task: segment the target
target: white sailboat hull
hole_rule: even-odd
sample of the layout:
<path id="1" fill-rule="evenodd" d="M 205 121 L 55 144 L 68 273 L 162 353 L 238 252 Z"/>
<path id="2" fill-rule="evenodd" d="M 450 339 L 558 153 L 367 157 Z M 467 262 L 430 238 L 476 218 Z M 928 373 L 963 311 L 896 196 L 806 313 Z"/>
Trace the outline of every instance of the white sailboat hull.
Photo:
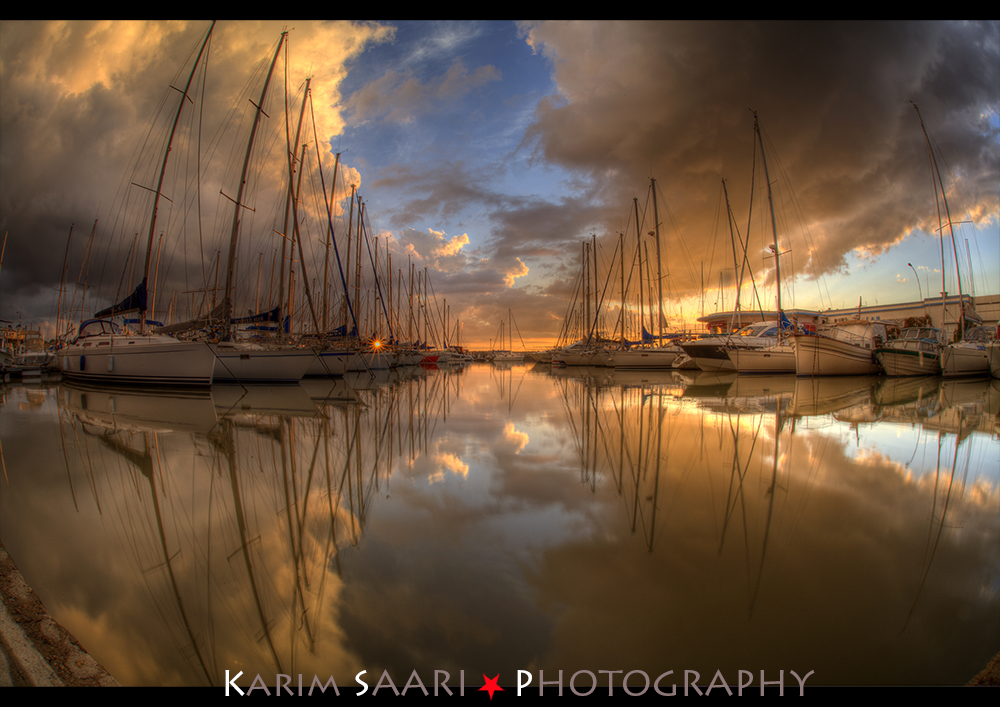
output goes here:
<path id="1" fill-rule="evenodd" d="M 669 348 L 650 348 L 648 349 L 638 349 L 615 351 L 611 354 L 611 365 L 617 369 L 665 369 L 672 368 L 674 362 L 679 355 L 683 353 L 680 349 Z"/>
<path id="2" fill-rule="evenodd" d="M 903 376 L 914 376 L 937 375 L 941 372 L 939 352 L 898 348 L 876 350 L 876 357 L 887 375 L 892 377 Z"/>
<path id="3" fill-rule="evenodd" d="M 767 374 L 794 373 L 796 369 L 794 346 L 788 344 L 782 344 L 764 348 L 752 349 L 730 348 L 728 354 L 731 361 L 738 373 L 762 373 Z"/>
<path id="4" fill-rule="evenodd" d="M 598 352 L 562 352 L 554 354 L 552 364 L 561 364 L 567 366 L 583 366 L 604 367 L 609 365 L 609 354 L 604 351 Z"/>
<path id="5" fill-rule="evenodd" d="M 345 349 L 327 349 L 316 351 L 316 357 L 306 370 L 305 377 L 343 377 L 348 370 L 354 357 L 358 355 L 356 351 Z"/>
<path id="6" fill-rule="evenodd" d="M 941 371 L 943 376 L 950 377 L 984 375 L 990 372 L 990 363 L 989 354 L 985 346 L 964 343 L 960 342 L 944 347 L 941 356 Z"/>
<path id="7" fill-rule="evenodd" d="M 380 348 L 372 351 L 359 351 L 356 356 L 352 357 L 347 370 L 350 372 L 357 372 L 379 370 L 388 370 L 398 365 L 395 356 L 390 352 Z"/>
<path id="8" fill-rule="evenodd" d="M 99 335 L 79 340 L 61 350 L 58 355 L 60 370 L 65 378 L 76 381 L 109 384 L 196 386 L 208 386 L 212 384 L 216 357 L 213 347 L 209 343 L 181 341 L 166 335 L 132 336 L 124 335 Z"/>
<path id="9" fill-rule="evenodd" d="M 822 335 L 794 335 L 795 355 L 795 373 L 802 377 L 871 375 L 879 373 L 880 368 L 872 349 L 859 346 Z"/>
<path id="10" fill-rule="evenodd" d="M 215 382 L 272 383 L 294 383 L 300 381 L 316 357 L 316 353 L 311 349 L 263 349 L 250 346 L 219 344 L 216 351 Z"/>

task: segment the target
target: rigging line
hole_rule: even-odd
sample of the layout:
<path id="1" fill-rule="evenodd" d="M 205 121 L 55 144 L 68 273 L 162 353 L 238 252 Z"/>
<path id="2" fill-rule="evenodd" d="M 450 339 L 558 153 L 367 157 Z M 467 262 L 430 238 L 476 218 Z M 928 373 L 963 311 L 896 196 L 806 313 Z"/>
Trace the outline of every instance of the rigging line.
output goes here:
<path id="1" fill-rule="evenodd" d="M 353 326 L 354 335 L 357 336 L 358 327 L 353 304 L 351 300 L 337 242 L 335 229 L 333 223 L 331 203 L 333 197 L 327 198 L 325 182 L 321 166 L 319 172 L 324 198 L 324 204 L 327 215 L 328 226 L 332 235 L 331 239 L 336 257 L 338 270 L 343 288 L 343 293 Z M 314 142 L 316 149 L 318 165 L 322 164 L 315 118 L 313 100 L 309 100 L 310 114 L 314 135 Z"/>
<path id="2" fill-rule="evenodd" d="M 597 327 L 597 323 L 600 316 L 600 311 L 603 306 L 605 295 L 607 292 L 613 268 L 608 270 L 608 275 L 605 281 L 595 315 L 594 320 L 587 338 L 592 339 L 595 333 Z M 616 244 L 615 250 L 612 256 L 612 262 L 614 262 L 614 255 L 617 254 L 618 248 L 618 244 Z M 596 266 L 597 258 L 595 253 L 594 261 Z"/>

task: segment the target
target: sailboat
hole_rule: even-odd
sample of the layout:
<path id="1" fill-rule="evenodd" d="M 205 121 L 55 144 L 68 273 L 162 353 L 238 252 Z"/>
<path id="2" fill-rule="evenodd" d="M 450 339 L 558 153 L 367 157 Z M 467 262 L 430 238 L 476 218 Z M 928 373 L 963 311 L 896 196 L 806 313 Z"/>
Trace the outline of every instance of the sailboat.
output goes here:
<path id="1" fill-rule="evenodd" d="M 258 320 L 261 315 L 254 315 L 241 319 L 233 319 L 235 291 L 235 266 L 241 227 L 241 219 L 252 154 L 271 80 L 282 47 L 287 36 L 285 31 L 281 36 L 267 72 L 255 110 L 242 167 L 232 220 L 224 294 L 221 303 L 207 316 L 161 328 L 160 332 L 170 333 L 191 331 L 207 327 L 217 329 L 211 334 L 220 338 L 215 350 L 214 382 L 289 383 L 299 382 L 316 358 L 316 352 L 312 348 L 265 344 L 236 339 L 234 325 Z M 280 320 L 280 309 L 273 313 Z"/>
<path id="2" fill-rule="evenodd" d="M 880 372 L 880 367 L 874 356 L 875 350 L 888 336 L 885 324 L 881 322 L 872 322 L 860 319 L 854 319 L 821 329 L 815 334 L 793 334 L 796 374 L 801 377 L 873 375 Z"/>
<path id="3" fill-rule="evenodd" d="M 775 259 L 778 320 L 777 340 L 774 345 L 755 348 L 745 348 L 735 345 L 728 349 L 728 355 L 733 365 L 739 373 L 782 373 L 795 372 L 795 359 L 794 346 L 786 342 L 783 330 L 792 328 L 792 324 L 783 313 L 781 301 L 781 289 L 780 252 L 778 242 L 772 190 L 758 117 L 755 111 L 754 116 L 754 129 L 761 150 L 761 154 L 767 188 L 773 239 L 773 244 L 769 247 Z"/>
<path id="4" fill-rule="evenodd" d="M 287 36 L 285 31 L 279 41 L 257 103 L 253 124 L 250 133 L 236 200 L 230 242 L 225 294 L 222 302 L 225 338 L 217 347 L 218 363 L 215 370 L 216 380 L 222 382 L 230 380 L 244 382 L 297 382 L 302 378 L 317 356 L 313 349 L 281 346 L 271 347 L 255 343 L 234 340 L 231 329 L 234 291 L 234 270 L 240 230 L 242 203 L 254 143 L 274 69 L 283 44 Z"/>
<path id="5" fill-rule="evenodd" d="M 509 349 L 496 351 L 493 356 L 493 362 L 519 362 L 523 360 L 523 353 L 516 353 L 513 351 L 512 328 L 512 314 L 510 308 L 508 311 L 508 323 Z M 501 326 L 500 345 L 503 346 L 503 323 L 501 320 Z"/>
<path id="6" fill-rule="evenodd" d="M 663 346 L 662 277 L 662 263 L 660 257 L 660 240 L 658 211 L 656 197 L 656 181 L 651 177 L 651 189 L 653 201 L 656 251 L 657 264 L 658 322 L 657 346 L 645 345 L 636 348 L 622 349 L 611 352 L 609 364 L 617 369 L 628 370 L 643 369 L 672 369 L 674 361 L 684 352 L 676 345 Z M 644 345 L 654 338 L 647 332 L 644 326 L 640 325 Z M 636 219 L 637 239 L 640 231 L 637 199 L 633 199 Z M 642 295 L 642 268 L 640 263 L 639 271 L 640 305 L 640 323 L 642 319 L 641 303 Z"/>
<path id="7" fill-rule="evenodd" d="M 706 373 L 724 373 L 736 371 L 736 365 L 728 353 L 733 347 L 742 350 L 772 347 L 777 342 L 778 322 L 774 321 L 756 322 L 741 326 L 743 319 L 739 299 L 742 286 L 742 274 L 740 274 L 736 287 L 736 302 L 727 332 L 713 334 L 678 344 L 685 354 L 675 362 L 674 368 L 697 368 Z M 728 192 L 723 179 L 723 190 L 726 195 L 727 215 L 733 252 L 734 271 L 742 272 L 737 256 L 736 244 L 738 235 L 733 226 L 733 214 L 729 205 Z M 744 268 L 746 263 L 746 247 L 740 238 L 740 245 L 744 253 L 743 258 Z"/>
<path id="8" fill-rule="evenodd" d="M 942 375 L 946 377 L 985 375 L 989 372 L 989 360 L 988 347 L 991 340 L 989 328 L 982 326 L 970 327 L 961 341 L 955 342 L 943 348 L 941 361 Z"/>
<path id="9" fill-rule="evenodd" d="M 582 266 L 579 292 L 584 306 L 582 314 L 581 328 L 586 332 L 586 336 L 553 352 L 552 366 L 608 366 L 610 362 L 610 352 L 603 347 L 606 342 L 600 335 L 598 331 L 601 304 L 598 298 L 596 255 L 596 236 L 591 243 L 583 242 Z M 590 269 L 594 271 L 594 281 L 595 309 L 592 317 L 590 307 Z M 577 306 L 575 302 L 563 325 L 564 331 L 568 332 Z"/>
<path id="10" fill-rule="evenodd" d="M 199 50 L 184 90 L 178 100 L 178 105 L 162 161 L 151 213 L 143 278 L 132 294 L 120 302 L 96 313 L 94 318 L 81 322 L 76 339 L 59 352 L 59 367 L 65 377 L 90 382 L 149 385 L 209 386 L 212 382 L 216 359 L 215 349 L 207 342 L 181 341 L 164 333 L 149 333 L 147 329 L 147 283 L 150 273 L 158 206 L 172 142 L 199 63 L 204 54 L 214 27 L 214 21 Z M 139 312 L 139 334 L 127 332 L 108 319 L 113 316 Z"/>
<path id="11" fill-rule="evenodd" d="M 887 342 L 876 351 L 876 357 L 888 376 L 939 375 L 942 371 L 943 333 L 941 329 L 925 326 L 903 328 L 898 338 Z M 930 160 L 937 202 L 939 189 L 941 199 L 944 203 L 948 228 L 953 228 L 945 190 L 932 147 L 917 106 L 910 101 L 917 113 L 924 136 Z M 940 205 L 938 200 L 938 216 L 940 228 L 942 272 L 942 328 L 946 309 L 946 295 L 944 257 L 944 231 Z M 956 252 L 955 266 L 959 293 L 959 312 L 958 319 L 959 335 L 964 337 L 967 314 L 961 290 L 961 280 Z M 953 229 L 951 235 L 954 243 Z"/>

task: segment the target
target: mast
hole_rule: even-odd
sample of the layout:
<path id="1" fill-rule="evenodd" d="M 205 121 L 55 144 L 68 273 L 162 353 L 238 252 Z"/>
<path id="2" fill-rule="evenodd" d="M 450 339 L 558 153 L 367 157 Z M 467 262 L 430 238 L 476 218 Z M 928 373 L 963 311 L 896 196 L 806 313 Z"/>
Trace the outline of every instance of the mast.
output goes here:
<path id="1" fill-rule="evenodd" d="M 296 153 L 299 143 L 310 86 L 311 78 L 307 78 L 299 117 L 294 140 L 292 140 L 288 132 L 288 98 L 286 89 L 285 96 L 285 114 L 288 169 L 288 192 L 286 200 L 283 223 L 281 260 L 282 266 L 280 270 L 278 300 L 279 305 L 283 305 L 285 288 L 285 250 L 288 244 L 288 234 L 289 220 L 292 214 L 296 197 L 296 190 L 294 184 Z M 300 174 L 304 167 L 304 146 L 303 148 L 303 157 L 300 163 Z M 294 259 L 294 243 L 292 249 L 292 259 Z M 291 265 L 289 265 L 289 279 L 291 276 L 290 271 Z M 279 312 L 279 325 L 282 318 Z M 290 308 L 288 314 L 291 314 Z"/>
<path id="2" fill-rule="evenodd" d="M 57 301 L 56 324 L 56 340 L 58 341 L 60 334 L 61 305 L 65 283 L 66 272 L 68 261 L 68 256 L 73 228 L 72 222 L 67 239 L 67 243 L 64 257 L 59 294 Z M 0 264 L 2 264 L 2 254 L 5 247 L 7 234 L 5 233 L 3 246 L 0 250 Z"/>
<path id="3" fill-rule="evenodd" d="M 655 178 L 651 178 L 651 186 L 653 198 L 654 218 L 655 235 L 657 266 L 657 271 L 658 323 L 658 344 L 662 346 L 662 339 L 663 335 L 662 326 L 663 322 L 662 307 L 662 278 L 661 247 L 659 227 L 658 210 L 656 196 L 656 185 Z"/>
<path id="4" fill-rule="evenodd" d="M 953 228 L 952 221 L 944 187 L 934 153 L 917 105 L 911 101 L 919 120 L 932 166 L 932 181 L 935 181 L 935 196 L 938 213 L 942 266 L 942 306 L 943 310 L 941 326 L 941 335 L 944 335 L 946 304 L 943 229 L 941 222 L 940 202 L 937 201 L 937 190 L 940 189 L 941 197 L 945 207 L 945 212 L 951 237 L 955 261 L 957 284 L 959 292 L 959 306 L 958 339 L 964 338 L 965 311 L 958 257 Z"/>
<path id="5" fill-rule="evenodd" d="M 781 342 L 783 338 L 783 312 L 781 298 L 780 251 L 778 245 L 775 214 L 774 209 L 772 188 L 767 167 L 766 158 L 757 113 L 754 111 L 754 126 L 760 147 L 762 162 L 764 170 L 771 218 L 773 238 L 773 246 L 775 261 L 776 280 L 778 321 L 778 341 Z"/>
<path id="6" fill-rule="evenodd" d="M 329 259 L 330 242 L 333 236 L 332 221 L 331 226 L 327 231 L 327 241 L 325 249 L 324 271 L 322 309 L 323 314 L 322 329 L 324 333 L 327 331 L 328 325 L 327 313 L 328 307 L 328 281 Z M 331 191 L 330 208 L 332 212 L 332 204 L 335 203 L 335 195 L 337 183 L 337 176 L 339 169 L 339 162 L 341 153 L 335 153 L 335 161 Z"/>
<path id="7" fill-rule="evenodd" d="M 596 234 L 592 234 L 592 247 L 591 249 L 592 255 L 594 282 L 594 297 L 595 303 L 594 319 L 591 325 L 591 331 L 599 338 L 600 334 L 598 327 L 598 323 L 600 315 L 600 290 L 598 282 L 598 267 L 596 245 Z"/>
<path id="8" fill-rule="evenodd" d="M 260 98 L 256 106 L 256 111 L 249 139 L 242 171 L 235 205 L 227 268 L 225 291 L 222 316 L 226 338 L 230 336 L 231 318 L 233 306 L 234 276 L 236 252 L 238 241 L 240 222 L 240 211 L 242 207 L 242 198 L 246 183 L 251 155 L 265 100 L 275 66 L 287 33 L 283 32 L 280 38 L 263 86 Z"/>
<path id="9" fill-rule="evenodd" d="M 199 51 L 181 97 L 170 133 L 163 159 L 156 189 L 154 193 L 154 199 L 147 242 L 143 277 L 142 284 L 146 283 L 150 272 L 153 249 L 153 241 L 156 223 L 159 199 L 161 194 L 168 159 L 183 107 L 193 80 L 195 73 L 211 37 L 216 21 L 213 20 Z M 139 314 L 139 334 L 144 333 L 146 316 L 145 302 L 143 301 Z"/>
<path id="10" fill-rule="evenodd" d="M 625 334 L 625 301 L 626 297 L 625 288 L 624 253 L 624 233 L 619 233 L 620 276 L 621 305 L 619 321 L 621 336 L 623 342 L 627 341 Z"/>
<path id="11" fill-rule="evenodd" d="M 642 250 L 641 225 L 639 221 L 639 217 L 637 197 L 633 197 L 635 215 L 637 232 L 637 248 L 639 279 L 639 311 L 640 337 L 645 345 L 645 338 L 642 334 L 644 327 L 644 300 L 642 271 L 643 263 Z"/>
<path id="12" fill-rule="evenodd" d="M 591 337 L 590 298 L 590 285 L 588 265 L 587 248 L 588 245 L 584 240 L 583 245 L 583 257 L 584 287 L 585 319 L 585 323 L 588 333 L 587 344 L 590 344 Z"/>
<path id="13" fill-rule="evenodd" d="M 735 244 L 736 239 L 733 228 L 733 217 L 726 184 L 726 180 L 723 177 L 722 182 L 726 204 L 727 212 L 727 218 L 730 232 L 734 266 L 734 278 L 736 278 L 736 298 L 733 315 L 730 322 L 730 330 L 734 329 L 736 325 L 742 325 L 742 320 L 740 316 L 740 297 L 742 285 L 742 271 L 740 271 Z M 721 288 L 721 274 L 720 276 L 720 290 Z"/>

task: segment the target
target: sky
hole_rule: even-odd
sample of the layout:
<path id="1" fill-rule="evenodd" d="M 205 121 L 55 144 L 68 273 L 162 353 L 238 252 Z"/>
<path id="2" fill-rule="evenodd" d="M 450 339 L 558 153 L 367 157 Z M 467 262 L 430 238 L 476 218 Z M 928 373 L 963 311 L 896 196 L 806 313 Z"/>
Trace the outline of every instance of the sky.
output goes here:
<path id="1" fill-rule="evenodd" d="M 387 251 L 392 256 L 393 298 L 404 303 L 409 269 L 428 273 L 436 304 L 467 345 L 488 348 L 510 316 L 527 347 L 546 345 L 559 334 L 581 272 L 583 241 L 597 240 L 599 288 L 611 279 L 604 301 L 606 330 L 613 329 L 620 302 L 620 264 L 624 261 L 631 309 L 638 307 L 636 201 L 640 214 L 643 251 L 655 256 L 650 179 L 656 179 L 665 316 L 669 328 L 698 327 L 697 317 L 734 306 L 733 250 L 722 179 L 763 307 L 775 306 L 774 257 L 760 149 L 755 147 L 754 111 L 759 118 L 778 228 L 783 306 L 810 309 L 908 301 L 941 293 L 942 260 L 934 182 L 917 104 L 947 191 L 965 293 L 1000 293 L 1000 24 L 993 22 L 407 22 L 223 21 L 215 25 L 204 75 L 199 73 L 174 146 L 156 230 L 156 319 L 192 314 L 213 278 L 217 252 L 223 274 L 245 145 L 263 78 L 282 31 L 288 31 L 262 119 L 241 217 L 236 286 L 241 313 L 264 307 L 274 286 L 287 192 L 286 132 L 295 130 L 304 78 L 311 77 L 312 108 L 298 144 L 308 143 L 299 207 L 304 256 L 293 277 L 313 283 L 313 309 L 320 312 L 326 215 L 322 187 L 331 188 L 335 152 L 340 154 L 332 220 L 342 249 L 352 184 L 364 201 L 372 245 L 383 273 Z M 0 319 L 54 329 L 61 280 L 67 280 L 60 308 L 77 321 L 134 288 L 146 234 L 165 130 L 210 21 L 3 21 L 0 25 L 0 231 L 7 234 L 0 276 Z M 374 327 L 374 280 L 366 275 L 356 308 L 366 327 Z M 945 289 L 957 293 L 951 241 L 944 256 Z M 292 306 L 298 321 L 308 321 L 307 298 L 298 290 Z"/>

